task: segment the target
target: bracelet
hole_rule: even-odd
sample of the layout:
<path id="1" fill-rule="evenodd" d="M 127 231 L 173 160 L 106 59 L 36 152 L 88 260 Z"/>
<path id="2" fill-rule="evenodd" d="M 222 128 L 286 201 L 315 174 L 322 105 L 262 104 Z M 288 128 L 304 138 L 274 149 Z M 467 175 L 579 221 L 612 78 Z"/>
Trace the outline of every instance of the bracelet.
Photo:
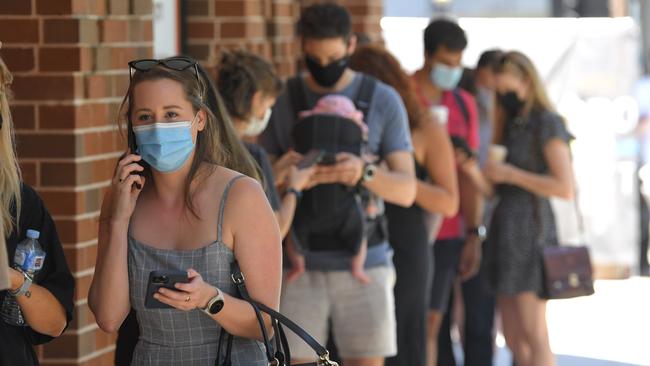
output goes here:
<path id="1" fill-rule="evenodd" d="M 13 291 L 10 290 L 9 292 L 12 296 L 17 297 L 23 295 L 27 297 L 31 297 L 31 293 L 29 290 L 32 284 L 33 280 L 31 276 L 27 273 L 22 271 L 21 272 L 24 277 L 24 281 L 22 285 L 17 290 Z"/>
<path id="2" fill-rule="evenodd" d="M 297 200 L 300 200 L 302 197 L 303 193 L 300 191 L 294 188 L 290 188 L 285 192 L 288 194 L 294 194 Z"/>

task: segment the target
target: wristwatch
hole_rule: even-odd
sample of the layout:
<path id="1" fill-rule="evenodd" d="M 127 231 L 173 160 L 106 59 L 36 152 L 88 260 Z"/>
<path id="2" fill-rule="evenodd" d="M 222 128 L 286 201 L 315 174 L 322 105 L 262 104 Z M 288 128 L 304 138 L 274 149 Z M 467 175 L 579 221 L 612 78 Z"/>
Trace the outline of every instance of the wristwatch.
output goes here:
<path id="1" fill-rule="evenodd" d="M 290 188 L 285 192 L 288 194 L 294 194 L 297 200 L 300 200 L 302 197 L 303 193 L 300 191 L 294 188 Z"/>
<path id="2" fill-rule="evenodd" d="M 373 180 L 376 174 L 377 169 L 377 165 L 372 163 L 365 163 L 365 164 L 362 171 L 362 176 L 360 182 L 361 183 L 365 182 L 369 182 Z"/>
<path id="3" fill-rule="evenodd" d="M 486 239 L 487 235 L 487 230 L 485 226 L 482 225 L 477 227 L 471 228 L 467 230 L 467 236 L 474 235 L 478 237 L 480 241 L 484 241 Z"/>
<path id="4" fill-rule="evenodd" d="M 222 292 L 218 289 L 216 289 L 217 291 L 217 295 L 210 300 L 208 302 L 206 307 L 201 310 L 210 316 L 216 315 L 218 313 L 223 309 L 224 305 L 224 296 Z"/>
<path id="5" fill-rule="evenodd" d="M 24 277 L 24 281 L 21 287 L 18 289 L 14 291 L 10 291 L 10 294 L 15 297 L 17 297 L 23 295 L 28 298 L 32 297 L 31 296 L 31 291 L 30 293 L 29 289 L 32 285 L 33 279 L 27 272 L 21 271 Z"/>

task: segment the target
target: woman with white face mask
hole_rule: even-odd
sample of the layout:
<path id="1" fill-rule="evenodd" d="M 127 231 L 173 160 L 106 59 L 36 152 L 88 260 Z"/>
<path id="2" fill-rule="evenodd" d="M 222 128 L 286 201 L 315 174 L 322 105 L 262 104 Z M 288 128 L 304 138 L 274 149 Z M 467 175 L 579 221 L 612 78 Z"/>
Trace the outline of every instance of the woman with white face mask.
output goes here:
<path id="1" fill-rule="evenodd" d="M 240 139 L 249 141 L 253 140 L 266 129 L 271 115 L 271 109 L 282 89 L 282 83 L 276 74 L 272 65 L 262 58 L 253 54 L 243 51 L 230 52 L 223 53 L 218 71 L 217 80 L 218 89 L 237 133 Z M 275 213 L 283 238 L 289 232 L 298 200 L 312 175 L 313 169 L 299 169 L 294 165 L 302 158 L 298 153 L 290 152 L 280 159 L 286 168 L 274 174 L 267 154 L 261 146 L 248 142 L 244 142 L 247 148 L 260 167 L 264 179 L 267 196 Z M 276 189 L 276 185 L 284 193 L 280 202 Z"/>
<path id="2" fill-rule="evenodd" d="M 232 264 L 236 261 L 245 275 L 249 296 L 273 308 L 278 309 L 281 281 L 281 252 L 280 235 L 272 212 L 260 186 L 252 177 L 257 177 L 256 169 L 238 140 L 221 107 L 212 111 L 205 101 L 212 85 L 200 76 L 197 61 L 187 58 L 176 57 L 162 60 L 140 60 L 130 62 L 131 82 L 121 110 L 129 137 L 129 150 L 120 160 L 101 209 L 97 262 L 89 297 L 89 305 L 100 328 L 107 332 L 116 332 L 132 307 L 135 311 L 141 331 L 131 365 L 214 365 L 221 329 L 236 337 L 232 345 L 232 365 L 266 365 L 260 325 L 250 304 L 234 296 L 237 292 L 230 275 Z M 160 288 L 152 294 L 155 301 L 169 307 L 165 309 L 153 308 L 148 291 L 150 272 L 172 270 L 187 272 L 187 283 L 176 283 L 173 289 Z M 270 329 L 270 319 L 265 317 L 266 328 Z"/>

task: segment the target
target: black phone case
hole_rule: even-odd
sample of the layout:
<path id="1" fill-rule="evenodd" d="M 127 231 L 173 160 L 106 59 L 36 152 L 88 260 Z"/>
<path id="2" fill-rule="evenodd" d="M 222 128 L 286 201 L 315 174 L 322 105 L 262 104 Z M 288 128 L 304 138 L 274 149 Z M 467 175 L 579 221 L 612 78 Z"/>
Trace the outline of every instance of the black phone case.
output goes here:
<path id="1" fill-rule="evenodd" d="M 174 308 L 157 300 L 152 296 L 162 287 L 175 291 L 179 291 L 173 286 L 177 283 L 188 283 L 189 281 L 186 271 L 174 270 L 160 270 L 158 271 L 151 271 L 149 276 L 145 301 L 145 307 L 151 309 L 170 309 Z M 153 279 L 157 277 L 161 277 L 163 276 L 167 278 L 167 283 L 154 283 Z"/>
<path id="2" fill-rule="evenodd" d="M 336 165 L 337 161 L 337 157 L 335 153 L 327 153 L 327 152 L 322 155 L 320 160 L 317 164 L 327 166 Z"/>

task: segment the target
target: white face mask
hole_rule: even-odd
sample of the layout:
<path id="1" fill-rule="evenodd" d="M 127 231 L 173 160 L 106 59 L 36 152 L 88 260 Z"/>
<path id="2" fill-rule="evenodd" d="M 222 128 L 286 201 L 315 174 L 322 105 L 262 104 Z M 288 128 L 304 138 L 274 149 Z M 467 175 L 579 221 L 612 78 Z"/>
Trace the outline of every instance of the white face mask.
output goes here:
<path id="1" fill-rule="evenodd" d="M 272 111 L 271 108 L 268 108 L 265 113 L 264 117 L 261 119 L 253 116 L 250 120 L 248 125 L 244 133 L 245 136 L 252 137 L 256 136 L 260 134 L 265 130 L 268 125 Z"/>

